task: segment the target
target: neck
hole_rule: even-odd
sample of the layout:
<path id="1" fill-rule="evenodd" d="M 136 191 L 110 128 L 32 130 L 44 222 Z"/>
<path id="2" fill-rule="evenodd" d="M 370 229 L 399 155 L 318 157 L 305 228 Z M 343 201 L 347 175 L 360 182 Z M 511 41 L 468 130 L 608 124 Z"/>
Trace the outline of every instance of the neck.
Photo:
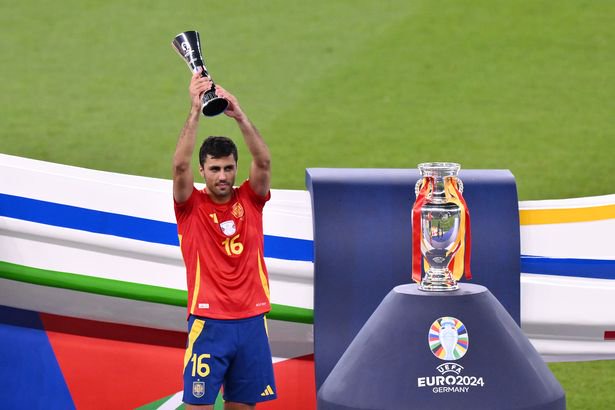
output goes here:
<path id="1" fill-rule="evenodd" d="M 230 201 L 232 197 L 233 193 L 232 190 L 229 194 L 221 196 L 220 195 L 216 195 L 209 190 L 207 188 L 206 191 L 211 201 L 217 204 L 224 204 Z"/>

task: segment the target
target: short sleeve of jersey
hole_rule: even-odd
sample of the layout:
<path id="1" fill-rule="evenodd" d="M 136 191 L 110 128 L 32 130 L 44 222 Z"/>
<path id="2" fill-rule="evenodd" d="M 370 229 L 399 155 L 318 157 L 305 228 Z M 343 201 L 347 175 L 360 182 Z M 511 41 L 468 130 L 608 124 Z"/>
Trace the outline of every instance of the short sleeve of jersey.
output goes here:
<path id="1" fill-rule="evenodd" d="M 269 190 L 265 196 L 261 196 L 254 192 L 252 188 L 249 183 L 249 180 L 245 180 L 239 188 L 241 192 L 246 194 L 252 204 L 261 212 L 266 202 L 270 200 L 271 196 L 271 192 Z"/>
<path id="2" fill-rule="evenodd" d="M 196 203 L 198 199 L 198 191 L 194 186 L 190 196 L 185 202 L 178 203 L 174 198 L 174 207 L 176 219 L 178 223 L 184 221 L 190 214 Z"/>

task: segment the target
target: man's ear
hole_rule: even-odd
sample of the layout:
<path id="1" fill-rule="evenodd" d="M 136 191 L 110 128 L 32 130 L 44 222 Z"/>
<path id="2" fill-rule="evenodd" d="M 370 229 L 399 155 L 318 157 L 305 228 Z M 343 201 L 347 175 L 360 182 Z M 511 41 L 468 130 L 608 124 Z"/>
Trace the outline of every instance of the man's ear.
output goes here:
<path id="1" fill-rule="evenodd" d="M 202 177 L 205 178 L 204 173 L 204 168 L 205 167 L 199 166 L 199 172 Z"/>

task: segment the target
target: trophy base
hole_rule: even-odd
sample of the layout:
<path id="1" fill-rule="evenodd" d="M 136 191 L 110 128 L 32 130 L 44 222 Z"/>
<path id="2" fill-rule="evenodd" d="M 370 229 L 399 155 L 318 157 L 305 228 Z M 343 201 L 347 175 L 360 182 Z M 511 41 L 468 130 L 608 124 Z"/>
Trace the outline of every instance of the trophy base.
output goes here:
<path id="1" fill-rule="evenodd" d="M 426 283 L 422 282 L 418 286 L 419 290 L 427 292 L 442 292 L 455 291 L 459 289 L 459 285 L 457 283 L 441 282 L 430 282 Z"/>
<path id="2" fill-rule="evenodd" d="M 428 270 L 422 280 L 418 285 L 419 290 L 427 292 L 442 292 L 455 291 L 459 289 L 459 286 L 457 282 L 453 277 L 451 271 L 447 269 L 433 269 L 433 266 L 432 269 Z"/>
<path id="3" fill-rule="evenodd" d="M 221 97 L 214 97 L 203 104 L 202 111 L 203 115 L 207 117 L 211 117 L 216 116 L 224 112 L 227 108 L 229 104 L 227 100 Z"/>

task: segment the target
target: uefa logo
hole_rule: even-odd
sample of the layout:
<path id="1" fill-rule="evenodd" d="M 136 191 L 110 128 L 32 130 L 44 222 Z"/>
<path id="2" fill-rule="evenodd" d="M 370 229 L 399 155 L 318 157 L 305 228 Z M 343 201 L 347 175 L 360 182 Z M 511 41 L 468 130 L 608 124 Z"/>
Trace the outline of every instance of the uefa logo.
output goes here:
<path id="1" fill-rule="evenodd" d="M 441 317 L 432 323 L 429 330 L 428 339 L 429 348 L 436 357 L 446 361 L 457 360 L 463 357 L 467 352 L 469 345 L 469 339 L 468 332 L 464 324 L 456 318 L 452 317 Z"/>

